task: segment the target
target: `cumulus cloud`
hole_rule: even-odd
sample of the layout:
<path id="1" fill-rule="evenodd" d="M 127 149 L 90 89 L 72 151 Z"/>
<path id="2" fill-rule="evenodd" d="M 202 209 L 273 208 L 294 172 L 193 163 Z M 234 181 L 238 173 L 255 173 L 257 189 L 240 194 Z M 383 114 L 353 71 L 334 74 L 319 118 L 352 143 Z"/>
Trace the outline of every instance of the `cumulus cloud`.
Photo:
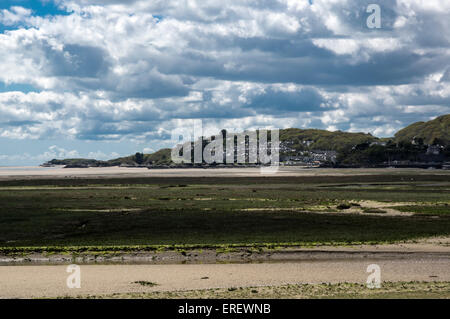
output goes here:
<path id="1" fill-rule="evenodd" d="M 278 127 L 294 126 L 363 131 L 382 136 L 389 136 L 403 126 L 418 120 L 424 120 L 449 112 L 450 50 L 450 5 L 443 1 L 395 0 L 380 0 L 382 29 L 367 29 L 367 5 L 373 1 L 297 0 L 209 0 L 155 1 L 133 0 L 53 0 L 54 4 L 64 11 L 66 15 L 36 15 L 32 8 L 16 7 L 0 10 L 0 23 L 10 29 L 0 33 L 0 85 L 16 88 L 26 85 L 35 89 L 31 92 L 23 92 L 19 89 L 0 92 L 0 137 L 14 139 L 119 140 L 152 143 L 151 148 L 156 150 L 170 135 L 170 130 L 188 119 L 203 119 L 211 129 L 223 125 L 245 129 L 259 125 Z"/>
<path id="2" fill-rule="evenodd" d="M 81 153 L 77 150 L 68 150 L 62 147 L 55 145 L 51 145 L 48 149 L 41 153 L 35 154 L 31 154 L 28 152 L 23 152 L 25 153 L 18 152 L 15 154 L 0 154 L 0 159 L 4 164 L 13 165 L 17 165 L 17 163 L 42 163 L 53 159 L 74 158 L 86 158 L 91 159 L 106 160 L 119 157 L 119 153 L 115 152 L 105 153 L 101 150 Z"/>
<path id="3" fill-rule="evenodd" d="M 24 21 L 30 17 L 32 12 L 31 10 L 23 7 L 17 6 L 13 6 L 9 9 L 10 10 L 4 9 L 0 11 L 0 23 L 7 26 L 15 25 L 19 23 Z"/>

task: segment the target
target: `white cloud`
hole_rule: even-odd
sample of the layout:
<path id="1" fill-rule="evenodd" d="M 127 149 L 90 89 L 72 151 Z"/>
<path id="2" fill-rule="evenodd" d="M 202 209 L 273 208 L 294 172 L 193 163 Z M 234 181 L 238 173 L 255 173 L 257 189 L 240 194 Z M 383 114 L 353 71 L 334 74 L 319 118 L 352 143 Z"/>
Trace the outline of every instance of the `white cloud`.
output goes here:
<path id="1" fill-rule="evenodd" d="M 4 25 L 9 26 L 24 22 L 31 16 L 32 11 L 23 7 L 17 6 L 13 6 L 8 10 L 4 9 L 0 11 L 0 23 Z"/>
<path id="2" fill-rule="evenodd" d="M 7 154 L 0 154 L 0 162 L 16 165 L 24 162 L 28 163 L 32 162 L 37 163 L 43 163 L 50 160 L 55 159 L 80 158 L 84 158 L 102 160 L 107 160 L 119 157 L 121 155 L 116 152 L 105 153 L 101 150 L 92 152 L 81 153 L 77 150 L 68 150 L 64 148 L 60 147 L 56 145 L 51 145 L 48 149 L 41 153 L 35 154 L 30 154 L 29 152 L 19 153 L 13 155 Z"/>
<path id="3" fill-rule="evenodd" d="M 92 0 L 64 0 L 58 2 L 74 12 L 66 16 L 36 17 L 30 9 L 18 7 L 0 11 L 0 23 L 17 28 L 0 34 L 0 81 L 12 89 L 0 93 L 0 137 L 13 139 L 124 140 L 152 143 L 149 148 L 154 149 L 166 140 L 172 128 L 187 119 L 200 118 L 209 121 L 208 130 L 212 131 L 222 125 L 243 129 L 261 126 L 285 127 L 292 126 L 366 131 L 388 136 L 401 126 L 450 111 L 450 90 L 448 86 L 450 48 L 449 21 L 450 5 L 441 1 L 398 0 L 395 6 L 388 1 L 382 1 L 383 29 L 369 31 L 364 25 L 366 10 L 357 0 L 314 0 L 312 6 L 308 1 L 272 0 L 262 2 L 251 0 L 120 1 Z M 310 100 L 295 104 L 306 94 Z M 24 85 L 33 88 L 32 93 L 20 88 Z M 112 155 L 108 153 L 91 153 L 100 157 Z"/>

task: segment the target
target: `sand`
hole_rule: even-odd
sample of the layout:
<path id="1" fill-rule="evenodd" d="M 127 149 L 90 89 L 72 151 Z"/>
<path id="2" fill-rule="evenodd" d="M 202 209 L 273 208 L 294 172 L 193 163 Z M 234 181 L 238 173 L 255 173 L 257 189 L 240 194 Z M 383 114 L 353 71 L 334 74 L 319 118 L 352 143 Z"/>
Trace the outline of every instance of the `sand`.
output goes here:
<path id="1" fill-rule="evenodd" d="M 0 266 L 0 298 L 24 298 L 99 295 L 118 293 L 161 291 L 172 291 L 200 289 L 262 286 L 273 286 L 286 284 L 319 283 L 327 282 L 332 283 L 344 282 L 365 283 L 369 274 L 366 271 L 369 264 L 378 264 L 381 269 L 381 281 L 450 281 L 450 257 L 442 257 L 420 258 L 412 257 L 385 259 L 308 261 L 276 263 L 240 264 L 198 264 L 176 265 L 81 265 L 81 288 L 75 288 L 69 289 L 66 284 L 66 280 L 69 275 L 66 271 L 67 265 L 53 266 Z M 155 287 L 142 286 L 135 281 L 146 281 L 156 283 Z"/>
<path id="2" fill-rule="evenodd" d="M 135 251 L 101 255 L 86 253 L 75 257 L 69 254 L 49 254 L 32 252 L 28 254 L 14 255 L 0 255 L 0 266 L 43 264 L 50 265 L 77 263 L 82 264 L 99 263 L 148 264 L 175 264 L 190 263 L 212 264 L 216 263 L 283 262 L 344 260 L 356 259 L 361 260 L 369 258 L 375 259 L 412 258 L 418 259 L 442 257 L 450 258 L 450 237 L 432 237 L 418 240 L 400 243 L 372 245 L 330 246 L 326 245 L 306 247 L 289 247 L 274 249 L 263 249 L 256 251 L 250 251 L 246 248 L 235 248 L 231 251 L 217 253 L 216 249 L 192 249 L 185 252 L 173 251 Z"/>
<path id="3" fill-rule="evenodd" d="M 137 168 L 115 167 L 93 168 L 72 168 L 54 167 L 50 168 L 34 167 L 0 167 L 0 180 L 22 179 L 73 178 L 97 178 L 106 177 L 110 178 L 133 177 L 230 177 L 246 177 L 269 176 L 332 176 L 365 175 L 392 174 L 403 174 L 450 175 L 450 170 L 429 170 L 409 168 L 402 169 L 398 168 L 394 169 L 390 168 L 368 169 L 346 169 L 324 168 L 282 167 L 274 174 L 266 174 L 261 172 L 260 168 L 229 168 L 199 169 L 195 168 L 189 169 L 157 169 Z"/>

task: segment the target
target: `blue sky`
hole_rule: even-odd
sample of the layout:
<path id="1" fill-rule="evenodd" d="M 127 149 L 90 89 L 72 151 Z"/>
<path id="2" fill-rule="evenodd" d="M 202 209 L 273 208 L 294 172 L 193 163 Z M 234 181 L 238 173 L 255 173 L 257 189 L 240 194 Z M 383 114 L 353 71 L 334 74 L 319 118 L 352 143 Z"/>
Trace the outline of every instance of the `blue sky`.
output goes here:
<path id="1" fill-rule="evenodd" d="M 17 6 L 23 7 L 32 10 L 32 15 L 42 17 L 49 16 L 62 15 L 66 15 L 71 14 L 65 10 L 58 7 L 58 4 L 51 0 L 2 0 L 0 3 L 0 10 L 4 9 L 8 10 L 12 7 Z M 16 29 L 20 27 L 25 27 L 27 26 L 19 22 L 12 24 L 4 24 L 0 23 L 0 34 L 6 30 L 12 30 Z"/>
<path id="2" fill-rule="evenodd" d="M 0 2 L 0 165 L 34 165 L 56 157 L 93 157 L 105 159 L 141 151 L 148 152 L 171 146 L 171 132 L 195 119 L 203 120 L 206 136 L 224 128 L 234 130 L 293 127 L 365 132 L 378 136 L 392 136 L 399 129 L 415 121 L 425 121 L 450 112 L 450 2 L 435 0 L 376 0 L 381 9 L 381 29 L 367 28 L 367 7 L 373 0 L 265 0 L 261 1 L 237 0 L 148 1 L 140 0 L 78 0 L 18 1 Z"/>
<path id="3" fill-rule="evenodd" d="M 19 6 L 31 9 L 33 11 L 33 15 L 40 16 L 54 15 L 63 14 L 67 14 L 66 10 L 62 10 L 58 8 L 58 4 L 51 0 L 2 0 L 0 3 L 0 9 L 8 9 L 13 6 Z"/>

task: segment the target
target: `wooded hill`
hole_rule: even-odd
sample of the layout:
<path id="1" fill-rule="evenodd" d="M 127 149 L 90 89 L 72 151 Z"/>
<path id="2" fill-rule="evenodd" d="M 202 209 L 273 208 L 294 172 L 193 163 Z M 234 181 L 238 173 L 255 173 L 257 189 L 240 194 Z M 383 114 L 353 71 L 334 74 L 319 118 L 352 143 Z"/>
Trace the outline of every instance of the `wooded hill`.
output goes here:
<path id="1" fill-rule="evenodd" d="M 410 125 L 402 129 L 395 134 L 395 142 L 407 141 L 405 142 L 411 141 L 415 137 L 422 140 L 424 144 L 431 144 L 450 145 L 450 114 L 440 116 L 433 120 L 426 122 L 417 122 Z"/>
<path id="2" fill-rule="evenodd" d="M 324 150 L 338 151 L 338 159 L 343 162 L 350 162 L 355 165 L 359 161 L 365 162 L 364 158 L 374 158 L 380 162 L 386 155 L 385 147 L 391 152 L 406 154 L 401 158 L 409 158 L 408 153 L 414 149 L 414 156 L 426 149 L 425 145 L 442 145 L 445 155 L 450 147 L 450 113 L 427 122 L 420 122 L 414 123 L 397 132 L 393 138 L 380 138 L 364 133 L 354 133 L 338 131 L 332 132 L 326 130 L 289 128 L 280 130 L 280 140 L 281 148 L 280 155 L 288 155 L 301 151 Z M 167 165 L 171 164 L 171 149 L 162 149 L 151 154 L 138 153 L 125 157 L 103 161 L 92 159 L 53 159 L 43 165 L 65 165 L 69 167 L 99 167 L 106 166 Z M 413 147 L 412 144 L 418 144 L 422 147 Z M 371 154 L 363 156 L 362 152 Z M 387 143 L 387 147 L 379 145 Z"/>

